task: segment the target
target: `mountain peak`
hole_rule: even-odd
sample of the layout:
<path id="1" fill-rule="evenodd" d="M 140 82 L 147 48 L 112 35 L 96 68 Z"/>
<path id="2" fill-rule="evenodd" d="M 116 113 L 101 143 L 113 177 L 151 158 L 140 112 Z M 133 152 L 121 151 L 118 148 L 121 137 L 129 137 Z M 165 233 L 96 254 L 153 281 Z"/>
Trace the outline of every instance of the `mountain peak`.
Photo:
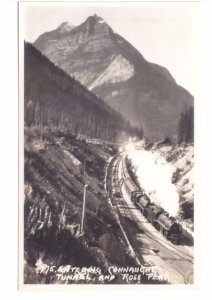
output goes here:
<path id="1" fill-rule="evenodd" d="M 118 34 L 114 34 L 113 29 L 99 15 L 94 14 L 89 16 L 85 21 L 69 32 L 62 33 L 58 30 L 44 34 L 35 41 L 34 45 L 53 62 L 70 75 L 74 74 L 75 78 L 93 91 L 99 96 L 108 104 L 117 110 L 136 127 L 140 128 L 142 119 L 142 125 L 146 136 L 152 140 L 158 140 L 165 136 L 174 137 L 178 134 L 177 124 L 185 105 L 190 106 L 193 104 L 193 98 L 189 93 L 178 86 L 168 71 L 164 68 L 158 65 L 149 62 L 126 40 Z M 67 28 L 67 23 L 63 23 L 60 28 Z"/>
<path id="2" fill-rule="evenodd" d="M 71 31 L 76 27 L 70 22 L 63 22 L 62 25 L 61 23 L 57 29 L 58 30 L 62 33 Z"/>
<path id="3" fill-rule="evenodd" d="M 102 22 L 106 22 L 102 19 L 104 18 L 102 18 L 96 14 L 92 14 L 94 15 L 90 17 L 94 18 L 96 21 L 100 22 L 98 21 Z"/>
<path id="4" fill-rule="evenodd" d="M 93 16 L 89 16 L 85 22 L 85 23 L 96 24 L 103 24 L 108 26 L 106 22 L 105 23 L 104 19 L 99 16 L 95 14 L 91 15 Z"/>
<path id="5" fill-rule="evenodd" d="M 100 32 L 105 35 L 107 35 L 111 29 L 109 25 L 106 23 L 104 19 L 95 14 L 90 16 L 85 20 L 85 22 L 80 25 L 81 27 L 86 28 L 86 32 L 87 31 L 89 36 L 97 34 L 98 36 L 100 33 Z"/>

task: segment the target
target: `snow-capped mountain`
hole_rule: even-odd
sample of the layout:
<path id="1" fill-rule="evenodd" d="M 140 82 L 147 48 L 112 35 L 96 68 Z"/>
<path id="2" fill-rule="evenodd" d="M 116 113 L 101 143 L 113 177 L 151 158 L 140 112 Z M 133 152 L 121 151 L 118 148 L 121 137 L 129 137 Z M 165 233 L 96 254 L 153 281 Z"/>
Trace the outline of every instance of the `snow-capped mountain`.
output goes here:
<path id="1" fill-rule="evenodd" d="M 134 125 L 138 127 L 143 127 L 145 136 L 151 140 L 158 140 L 165 136 L 176 136 L 177 132 L 177 124 L 181 113 L 185 106 L 193 106 L 193 97 L 183 88 L 177 85 L 174 79 L 167 69 L 158 65 L 149 62 L 126 40 L 114 31 L 101 17 L 94 15 L 87 18 L 85 22 L 75 27 L 71 24 L 66 22 L 61 24 L 57 29 L 43 34 L 35 41 L 34 45 L 53 62 L 69 74 L 72 75 L 87 87 L 98 95 L 106 102 L 119 112 Z"/>

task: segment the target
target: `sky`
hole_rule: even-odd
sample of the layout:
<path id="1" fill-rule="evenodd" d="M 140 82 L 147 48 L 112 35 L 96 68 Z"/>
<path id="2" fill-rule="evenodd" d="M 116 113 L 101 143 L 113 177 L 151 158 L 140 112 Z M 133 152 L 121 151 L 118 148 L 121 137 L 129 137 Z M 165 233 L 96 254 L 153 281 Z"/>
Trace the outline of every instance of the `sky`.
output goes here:
<path id="1" fill-rule="evenodd" d="M 131 43 L 149 61 L 158 64 L 167 68 L 175 79 L 177 83 L 187 89 L 195 98 L 199 98 L 200 66 L 199 62 L 200 52 L 200 30 L 199 3 L 136 3 L 132 4 L 126 3 L 109 3 L 106 4 L 94 3 L 78 3 L 40 3 L 38 2 L 20 6 L 20 30 L 23 30 L 24 39 L 30 42 L 34 42 L 38 37 L 42 33 L 53 30 L 59 26 L 62 22 L 67 21 L 77 26 L 83 22 L 91 15 L 96 14 L 104 19 L 113 30 L 118 33 Z"/>

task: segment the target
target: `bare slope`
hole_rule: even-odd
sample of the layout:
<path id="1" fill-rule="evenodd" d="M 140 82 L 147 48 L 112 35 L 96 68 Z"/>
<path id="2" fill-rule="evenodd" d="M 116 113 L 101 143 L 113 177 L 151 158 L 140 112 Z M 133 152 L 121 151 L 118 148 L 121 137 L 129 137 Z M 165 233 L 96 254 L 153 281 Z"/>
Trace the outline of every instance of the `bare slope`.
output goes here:
<path id="1" fill-rule="evenodd" d="M 127 253 L 127 248 L 113 213 L 108 203 L 103 189 L 104 169 L 107 160 L 112 148 L 104 148 L 100 146 L 88 145 L 83 141 L 77 140 L 74 136 L 67 132 L 48 130 L 50 129 L 40 130 L 33 128 L 25 130 L 25 194 L 24 217 L 24 230 L 25 242 L 24 247 L 25 269 L 25 283 L 65 283 L 57 278 L 54 273 L 38 272 L 46 265 L 58 267 L 68 265 L 76 267 L 100 267 L 103 275 L 107 273 L 107 269 L 111 264 L 126 266 L 136 264 Z M 88 185 L 87 192 L 87 200 L 84 236 L 80 236 L 79 227 L 82 211 L 83 188 L 85 181 Z M 102 283 L 97 280 L 98 274 L 93 274 L 93 280 L 70 280 L 66 283 Z M 83 164 L 85 160 L 85 177 L 83 173 Z M 117 277 L 113 282 L 120 282 Z"/>

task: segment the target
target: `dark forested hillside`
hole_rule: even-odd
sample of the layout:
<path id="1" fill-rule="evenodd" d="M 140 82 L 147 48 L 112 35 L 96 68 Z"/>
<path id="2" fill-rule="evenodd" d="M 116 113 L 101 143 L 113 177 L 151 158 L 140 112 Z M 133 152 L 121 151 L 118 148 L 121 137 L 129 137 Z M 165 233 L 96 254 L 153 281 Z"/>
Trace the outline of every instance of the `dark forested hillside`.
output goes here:
<path id="1" fill-rule="evenodd" d="M 68 129 L 74 134 L 82 134 L 91 137 L 106 139 L 111 140 L 116 140 L 121 133 L 126 132 L 130 134 L 134 133 L 141 134 L 141 131 L 135 130 L 130 127 L 129 123 L 125 122 L 121 115 L 113 110 L 98 97 L 83 86 L 76 80 L 65 73 L 51 62 L 35 48 L 30 43 L 25 43 L 25 126 L 31 126 L 57 128 L 63 128 Z"/>
<path id="2" fill-rule="evenodd" d="M 193 143 L 194 141 L 194 107 L 190 107 L 190 108 L 187 107 L 181 114 L 178 124 L 178 143 Z"/>

